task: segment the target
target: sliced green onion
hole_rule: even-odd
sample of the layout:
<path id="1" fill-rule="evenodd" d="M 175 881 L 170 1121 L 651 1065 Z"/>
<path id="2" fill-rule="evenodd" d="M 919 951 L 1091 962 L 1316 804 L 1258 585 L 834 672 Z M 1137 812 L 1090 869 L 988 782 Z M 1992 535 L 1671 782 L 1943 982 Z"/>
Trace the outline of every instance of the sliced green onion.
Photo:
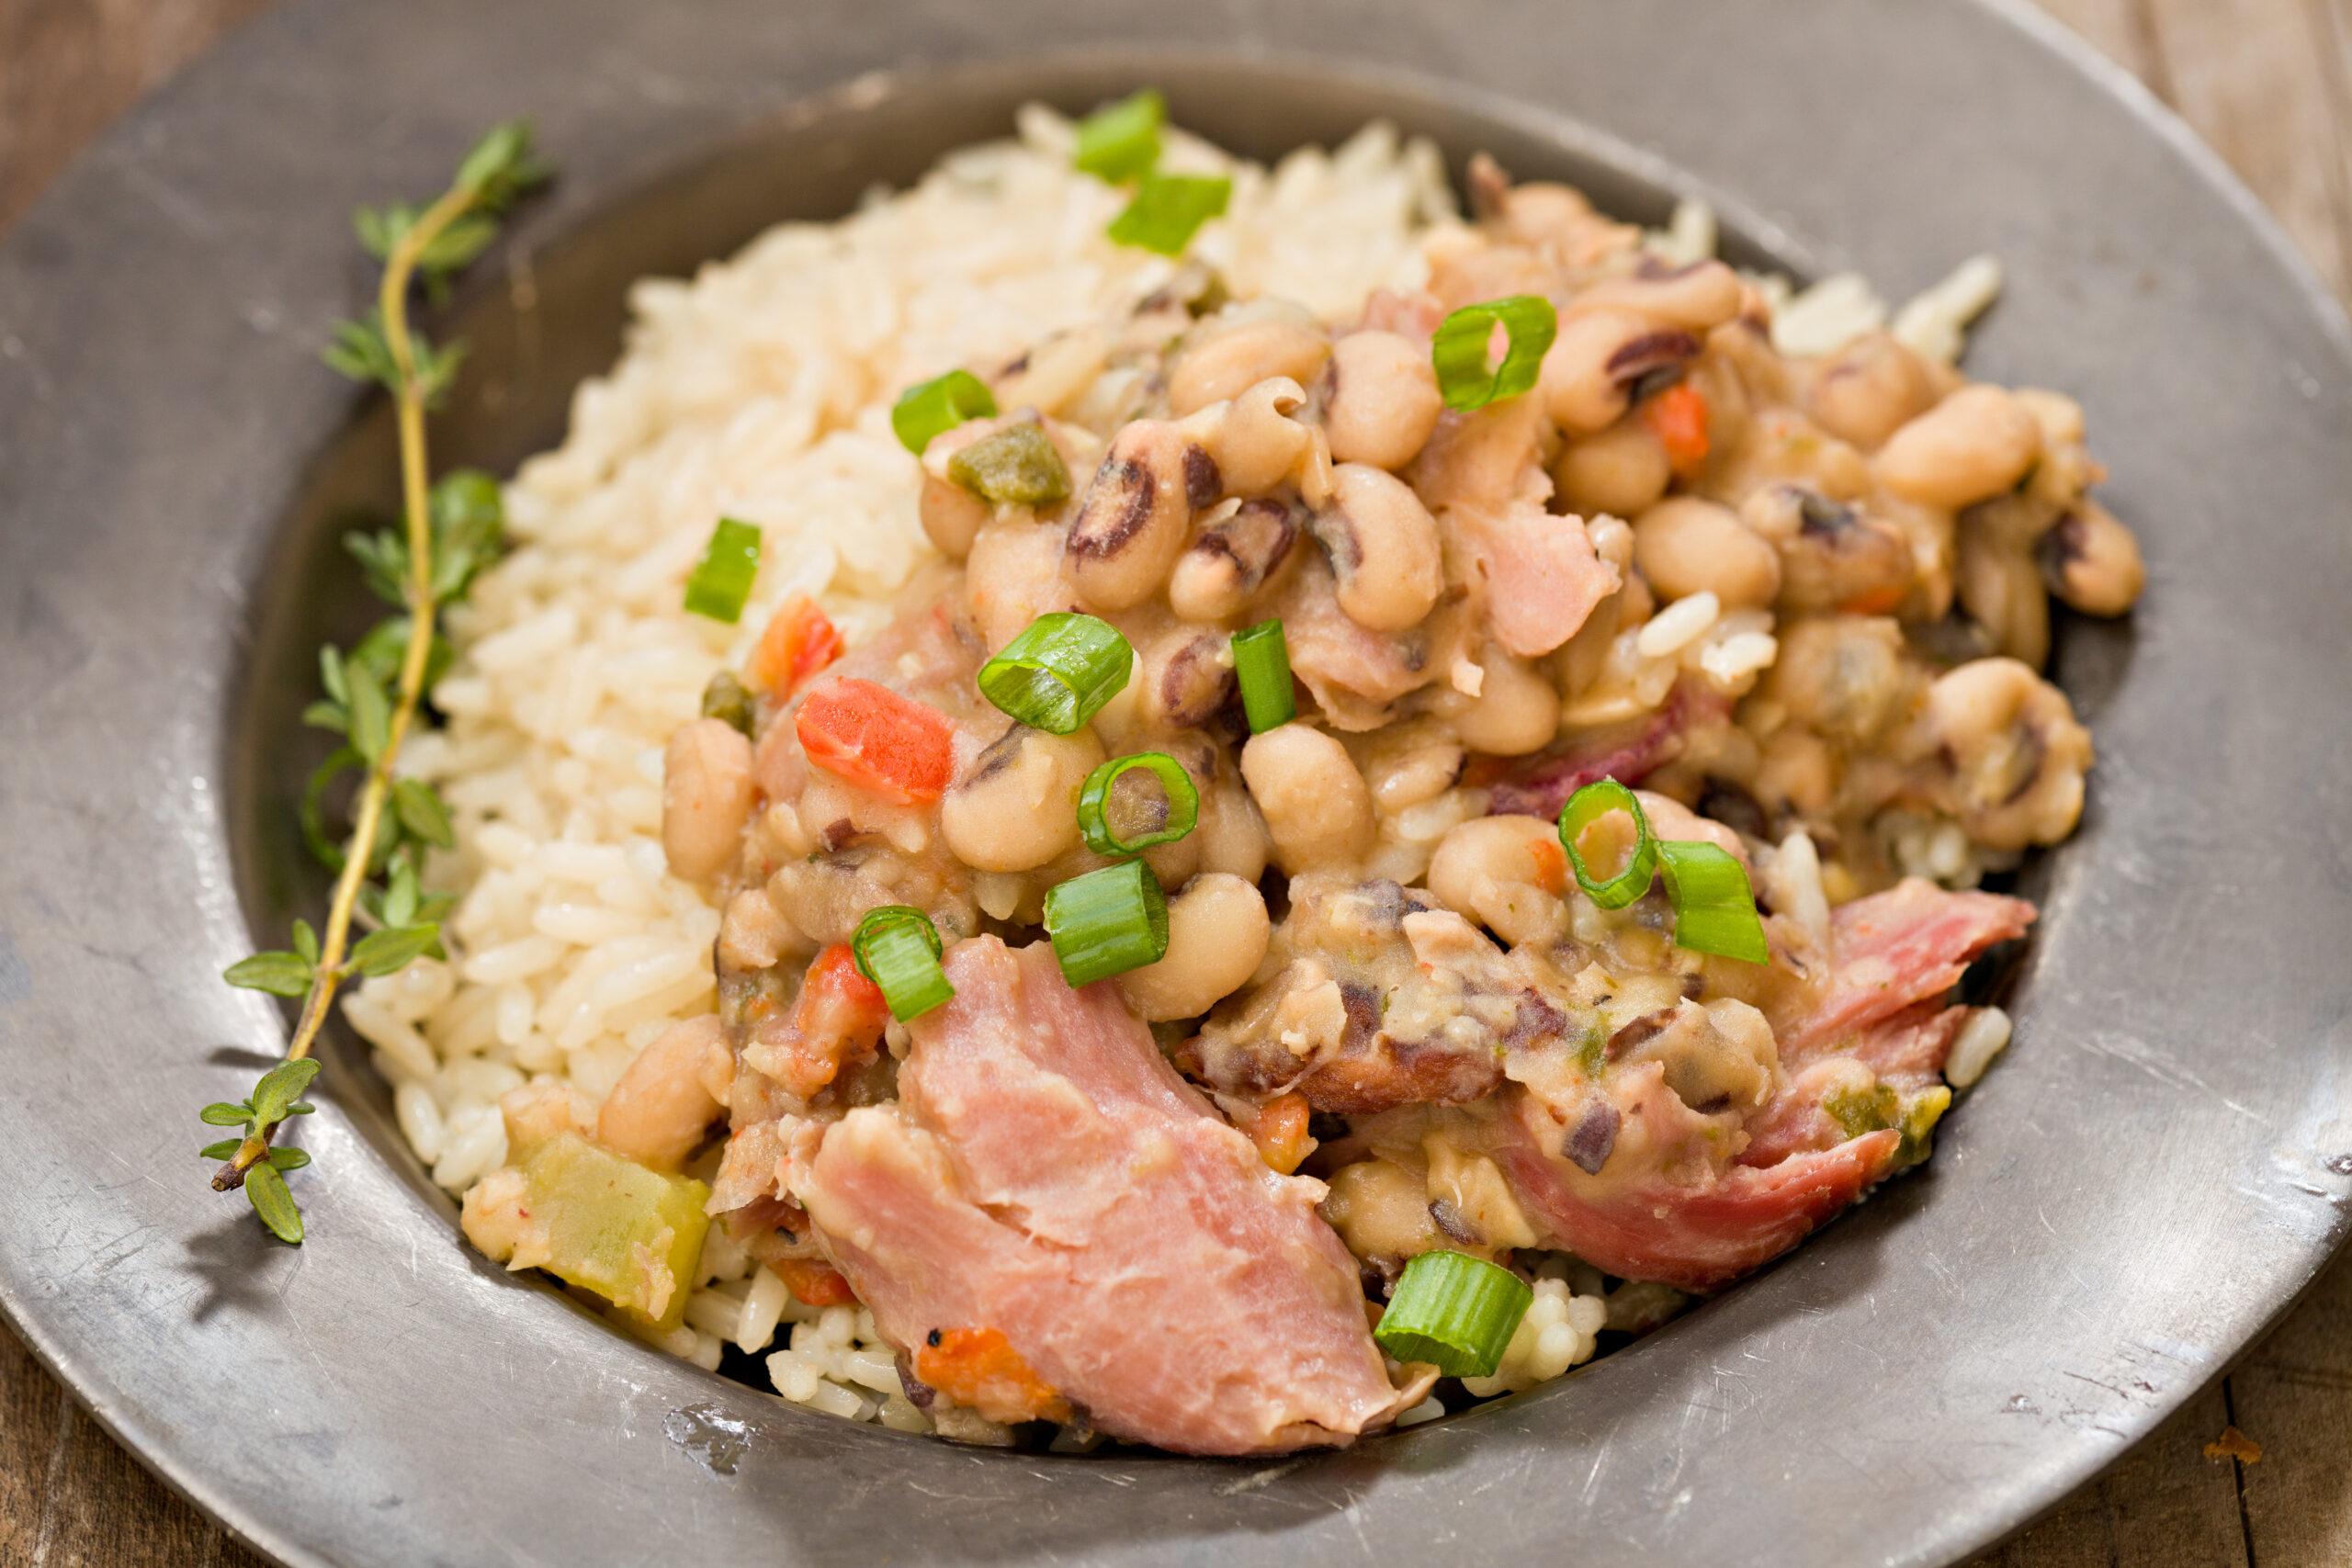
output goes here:
<path id="1" fill-rule="evenodd" d="M 1157 89 L 1146 88 L 1125 98 L 1102 107 L 1078 123 L 1072 166 L 1114 185 L 1146 175 L 1157 161 L 1159 151 L 1159 129 L 1165 119 L 1165 100 Z"/>
<path id="2" fill-rule="evenodd" d="M 1746 868 L 1718 843 L 1695 841 L 1661 841 L 1657 853 L 1676 914 L 1675 942 L 1687 950 L 1761 964 L 1769 961 L 1769 950 Z"/>
<path id="3" fill-rule="evenodd" d="M 1071 493 L 1069 469 L 1044 430 L 1033 422 L 1006 427 L 958 449 L 946 462 L 949 479 L 988 501 L 1035 506 L 1060 501 Z"/>
<path id="4" fill-rule="evenodd" d="M 996 414 L 997 406 L 988 387 L 968 372 L 958 369 L 908 388 L 896 401 L 891 412 L 891 426 L 903 446 L 919 457 L 934 437 L 970 420 Z"/>
<path id="5" fill-rule="evenodd" d="M 1633 793 L 1614 779 L 1603 778 L 1578 790 L 1563 807 L 1557 831 L 1578 886 L 1598 908 L 1614 910 L 1630 905 L 1648 891 L 1656 874 L 1658 848 L 1645 816 Z M 1577 846 L 1583 832 L 1601 818 L 1617 809 L 1628 813 L 1636 830 L 1636 843 L 1623 870 L 1606 881 L 1597 878 L 1588 866 Z"/>
<path id="6" fill-rule="evenodd" d="M 1096 853 L 1109 856 L 1130 855 L 1155 845 L 1180 840 L 1197 825 L 1199 797 L 1196 786 L 1182 764 L 1163 752 L 1147 752 L 1114 759 L 1092 771 L 1082 786 L 1076 812 L 1086 845 Z M 1149 773 L 1159 784 L 1157 800 L 1130 802 L 1137 791 L 1117 789 L 1119 779 L 1138 769 Z M 1147 813 L 1157 818 L 1131 837 L 1120 837 L 1120 828 L 1136 826 L 1132 818 Z M 1121 820 L 1115 824 L 1110 819 L 1114 813 Z"/>
<path id="7" fill-rule="evenodd" d="M 1152 175 L 1144 178 L 1129 204 L 1105 231 L 1114 243 L 1137 246 L 1166 255 L 1181 254 L 1201 224 L 1225 212 L 1232 186 L 1228 178 Z"/>
<path id="8" fill-rule="evenodd" d="M 887 906 L 874 908 L 862 919 L 852 939 L 853 963 L 859 973 L 881 989 L 893 1017 L 904 1022 L 921 1016 L 946 1002 L 956 994 L 942 967 L 943 942 L 932 922 L 921 910 L 906 906 Z"/>
<path id="9" fill-rule="evenodd" d="M 1492 1376 L 1532 1301 L 1532 1288 L 1508 1269 L 1457 1251 L 1433 1250 L 1418 1255 L 1408 1263 L 1373 1336 L 1385 1351 L 1399 1361 L 1434 1364 L 1448 1377 Z"/>
<path id="10" fill-rule="evenodd" d="M 729 624 L 736 623 L 750 594 L 760 562 L 761 530 L 759 526 L 722 517 L 685 584 L 684 609 Z"/>
<path id="11" fill-rule="evenodd" d="M 1255 734 L 1277 728 L 1295 716 L 1296 705 L 1284 631 L 1280 619 L 1271 619 L 1236 633 L 1231 639 L 1234 664 L 1250 731 Z"/>
<path id="12" fill-rule="evenodd" d="M 1044 901 L 1045 923 L 1065 979 L 1076 987 L 1157 962 L 1166 953 L 1169 938 L 1166 899 L 1150 868 L 1141 860 L 1131 860 L 1060 883 L 1048 891 Z"/>
<path id="13" fill-rule="evenodd" d="M 1070 612 L 1057 612 L 1039 616 L 980 670 L 977 681 L 979 690 L 994 705 L 1023 724 L 1057 735 L 1070 734 L 1084 725 L 1127 683 L 1134 657 L 1128 642 L 1116 629 L 1096 617 Z"/>
<path id="14" fill-rule="evenodd" d="M 1536 385 L 1543 358 L 1557 333 L 1557 313 L 1552 302 L 1539 296 L 1518 295 L 1464 307 L 1450 313 L 1435 332 L 1430 351 L 1444 405 L 1458 412 L 1476 410 L 1496 400 L 1527 392 Z M 1488 357 L 1492 332 L 1498 323 L 1507 333 L 1508 349 L 1500 364 L 1489 369 Z"/>

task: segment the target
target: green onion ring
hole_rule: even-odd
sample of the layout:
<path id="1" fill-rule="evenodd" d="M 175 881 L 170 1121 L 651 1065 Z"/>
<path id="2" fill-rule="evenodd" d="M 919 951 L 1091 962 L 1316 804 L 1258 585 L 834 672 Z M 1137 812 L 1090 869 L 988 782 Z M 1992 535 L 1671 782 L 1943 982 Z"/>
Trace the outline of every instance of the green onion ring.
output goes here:
<path id="1" fill-rule="evenodd" d="M 1675 942 L 1687 950 L 1761 964 L 1769 961 L 1770 953 L 1747 871 L 1737 859 L 1713 841 L 1662 841 L 1657 847 L 1658 860 L 1676 914 Z"/>
<path id="2" fill-rule="evenodd" d="M 1231 642 L 1234 665 L 1250 728 L 1253 734 L 1278 728 L 1295 716 L 1296 702 L 1283 626 L 1279 619 L 1269 619 L 1233 635 Z"/>
<path id="3" fill-rule="evenodd" d="M 1154 175 L 1145 176 L 1129 205 L 1110 224 L 1105 232 L 1114 243 L 1136 246 L 1166 255 L 1180 255 L 1202 223 L 1225 212 L 1232 186 L 1229 178 Z"/>
<path id="4" fill-rule="evenodd" d="M 851 942 L 854 967 L 881 990 L 894 1018 L 903 1022 L 921 1016 L 945 1003 L 956 994 L 941 965 L 944 944 L 931 919 L 920 910 L 909 906 L 882 906 L 868 912 L 861 920 Z"/>
<path id="5" fill-rule="evenodd" d="M 1432 363 L 1445 406 L 1457 412 L 1469 412 L 1532 389 L 1537 382 L 1544 356 L 1557 334 L 1557 312 L 1551 301 L 1540 296 L 1519 295 L 1460 308 L 1448 315 L 1437 329 L 1431 344 Z M 1508 349 L 1500 364 L 1490 370 L 1487 362 L 1492 331 L 1499 323 L 1508 334 Z"/>
<path id="6" fill-rule="evenodd" d="M 1092 770 L 1083 784 L 1077 806 L 1077 818 L 1087 847 L 1101 856 L 1125 856 L 1185 837 L 1198 822 L 1198 789 L 1182 765 L 1166 753 L 1144 752 L 1114 759 Z M 1147 769 L 1159 780 L 1169 804 L 1164 828 L 1129 840 L 1120 840 L 1107 822 L 1110 793 L 1119 777 L 1137 768 Z"/>
<path id="7" fill-rule="evenodd" d="M 1600 908 L 1614 910 L 1632 904 L 1648 891 L 1656 874 L 1658 847 L 1643 809 L 1634 793 L 1613 779 L 1604 778 L 1580 788 L 1563 807 L 1558 825 L 1559 837 L 1579 887 Z M 1635 846 L 1623 872 L 1604 881 L 1595 879 L 1577 846 L 1583 830 L 1613 810 L 1623 810 L 1630 816 L 1638 833 Z"/>
<path id="8" fill-rule="evenodd" d="M 979 690 L 994 705 L 1023 724 L 1057 735 L 1071 734 L 1085 724 L 1129 682 L 1133 655 L 1128 642 L 1116 629 L 1096 617 L 1071 612 L 1056 612 L 1039 616 L 983 666 L 976 680 Z"/>
<path id="9" fill-rule="evenodd" d="M 1160 149 L 1159 130 L 1165 118 L 1165 101 L 1158 89 L 1147 88 L 1100 108 L 1077 124 L 1072 167 L 1115 185 L 1146 176 L 1157 162 Z"/>
<path id="10" fill-rule="evenodd" d="M 906 389 L 894 404 L 890 414 L 893 431 L 908 450 L 920 457 L 934 437 L 968 421 L 993 415 L 999 411 L 989 388 L 967 371 L 956 369 Z"/>
<path id="11" fill-rule="evenodd" d="M 1166 899 L 1149 866 L 1139 860 L 1130 860 L 1058 884 L 1046 894 L 1043 918 L 1065 980 L 1074 987 L 1156 963 L 1166 953 L 1169 940 Z"/>
<path id="12" fill-rule="evenodd" d="M 1434 1364 L 1448 1377 L 1492 1376 L 1532 1301 L 1532 1288 L 1507 1269 L 1462 1253 L 1441 1249 L 1421 1253 L 1407 1263 L 1373 1337 L 1398 1361 Z"/>
<path id="13" fill-rule="evenodd" d="M 729 518 L 720 518 L 702 555 L 687 579 L 684 598 L 684 610 L 729 624 L 736 623 L 751 592 L 760 562 L 762 532 L 758 526 Z"/>

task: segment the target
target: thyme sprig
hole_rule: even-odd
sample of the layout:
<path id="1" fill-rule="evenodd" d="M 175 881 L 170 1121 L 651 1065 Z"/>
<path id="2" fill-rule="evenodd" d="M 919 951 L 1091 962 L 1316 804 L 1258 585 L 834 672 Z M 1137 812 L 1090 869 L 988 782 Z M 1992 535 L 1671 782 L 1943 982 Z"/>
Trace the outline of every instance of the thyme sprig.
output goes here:
<path id="1" fill-rule="evenodd" d="M 304 838 L 336 875 L 323 930 L 293 920 L 290 950 L 254 953 L 223 972 L 230 984 L 302 1000 L 285 1059 L 264 1073 L 245 1100 L 208 1105 L 199 1119 L 243 1132 L 201 1150 L 201 1157 L 222 1162 L 210 1181 L 216 1191 L 242 1187 L 266 1228 L 290 1245 L 303 1240 L 303 1221 L 282 1174 L 310 1163 L 303 1150 L 271 1147 L 285 1120 L 312 1110 L 300 1097 L 320 1068 L 311 1054 L 336 992 L 351 977 L 391 976 L 423 954 L 446 958 L 439 925 L 452 900 L 420 887 L 426 851 L 455 847 L 447 807 L 424 782 L 394 777 L 394 765 L 428 688 L 448 663 L 451 649 L 435 630 L 438 611 L 462 593 L 501 547 L 503 516 L 496 481 L 478 471 L 458 470 L 430 484 L 424 418 L 454 381 L 464 344 L 435 345 L 408 322 L 409 299 L 420 285 L 432 299 L 444 298 L 451 276 L 491 245 L 505 210 L 548 173 L 534 154 L 527 125 L 514 121 L 493 129 L 467 154 L 448 189 L 422 209 L 399 201 L 356 213 L 354 226 L 364 247 L 384 263 L 375 308 L 363 319 L 339 322 L 322 357 L 343 374 L 384 386 L 395 400 L 402 497 L 402 526 L 345 538 L 371 588 L 403 613 L 380 624 L 347 653 L 331 645 L 320 654 L 322 697 L 304 710 L 305 722 L 337 732 L 345 740 L 311 777 L 300 807 Z M 325 831 L 323 797 L 335 780 L 354 767 L 364 771 L 340 845 Z"/>

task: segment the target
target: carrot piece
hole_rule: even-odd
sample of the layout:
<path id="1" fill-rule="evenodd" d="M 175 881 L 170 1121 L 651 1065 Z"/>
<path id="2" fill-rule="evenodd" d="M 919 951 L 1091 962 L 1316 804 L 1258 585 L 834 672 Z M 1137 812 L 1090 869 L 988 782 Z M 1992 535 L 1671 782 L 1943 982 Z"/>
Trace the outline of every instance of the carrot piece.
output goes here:
<path id="1" fill-rule="evenodd" d="M 1305 1096 L 1291 1091 L 1264 1103 L 1241 1129 L 1255 1145 L 1267 1166 L 1283 1175 L 1292 1174 L 1318 1142 L 1309 1135 L 1310 1108 Z"/>
<path id="2" fill-rule="evenodd" d="M 1868 615 L 1883 615 L 1892 612 L 1903 603 L 1908 592 L 1907 583 L 1883 584 L 1856 596 L 1838 606 L 1843 614 Z"/>
<path id="3" fill-rule="evenodd" d="M 916 1378 L 989 1419 L 1007 1424 L 1039 1418 L 1068 1421 L 1071 1411 L 1057 1391 L 1039 1378 L 998 1328 L 963 1328 L 934 1329 L 913 1352 L 912 1361 Z"/>
<path id="4" fill-rule="evenodd" d="M 1679 382 L 1653 395 L 1643 406 L 1644 418 L 1664 445 L 1671 466 L 1677 473 L 1686 473 L 1705 460 L 1709 451 L 1707 422 L 1708 409 L 1703 393 L 1687 382 Z"/>
<path id="5" fill-rule="evenodd" d="M 1542 889 L 1556 897 L 1565 896 L 1566 886 L 1566 865 L 1562 847 L 1555 840 L 1538 840 L 1529 847 L 1535 864 L 1535 883 Z"/>
<path id="6" fill-rule="evenodd" d="M 807 594 L 794 594 L 770 620 L 746 665 L 746 682 L 753 690 L 783 696 L 841 657 L 844 645 L 840 632 Z"/>
<path id="7" fill-rule="evenodd" d="M 944 714 L 870 681 L 844 677 L 813 692 L 802 704 L 796 717 L 796 732 L 810 761 L 845 780 L 901 804 L 923 804 L 937 800 L 945 790 L 953 771 L 953 724 Z"/>
<path id="8" fill-rule="evenodd" d="M 832 1083 L 845 1064 L 871 1057 L 882 1039 L 889 1016 L 884 992 L 856 970 L 852 947 L 836 943 L 821 952 L 808 970 L 786 1028 L 774 1043 L 773 1059 L 778 1077 L 804 1099 Z"/>
<path id="9" fill-rule="evenodd" d="M 854 1304 L 856 1299 L 845 1277 L 831 1266 L 818 1259 L 784 1259 L 766 1265 L 782 1279 L 796 1298 L 808 1306 L 821 1307 Z"/>

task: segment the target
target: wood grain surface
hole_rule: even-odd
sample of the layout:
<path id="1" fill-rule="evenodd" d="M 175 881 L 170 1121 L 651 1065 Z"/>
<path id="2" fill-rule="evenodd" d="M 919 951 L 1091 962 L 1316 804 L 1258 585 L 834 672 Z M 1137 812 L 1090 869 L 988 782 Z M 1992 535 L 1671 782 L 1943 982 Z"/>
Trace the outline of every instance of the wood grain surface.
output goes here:
<path id="1" fill-rule="evenodd" d="M 1972 1568 L 2338 1568 L 2352 1562 L 2352 1255 L 2345 1257 L 2302 1303 L 2223 1381 L 2018 1539 L 1980 1559 Z M 2270 207 L 2339 298 L 2352 302 L 2352 0 L 2036 0 L 2185 116 Z M 266 1568 L 264 1561 L 156 1482 L 82 1412 L 5 1328 L 0 1328 L 0 1568 Z M 269 0 L 0 0 L 0 230 L 8 226 L 71 156 L 127 105 Z"/>

